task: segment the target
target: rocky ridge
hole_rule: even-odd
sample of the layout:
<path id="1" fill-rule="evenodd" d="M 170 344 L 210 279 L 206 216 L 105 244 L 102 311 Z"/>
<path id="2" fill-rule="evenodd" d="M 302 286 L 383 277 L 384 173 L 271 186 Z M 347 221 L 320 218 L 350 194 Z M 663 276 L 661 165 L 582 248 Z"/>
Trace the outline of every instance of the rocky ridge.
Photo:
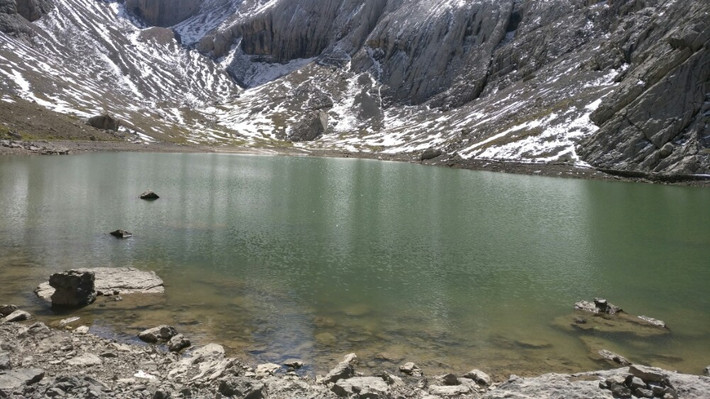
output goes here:
<path id="1" fill-rule="evenodd" d="M 86 118 L 104 111 L 117 116 L 127 124 L 121 128 L 142 140 L 175 140 L 219 146 L 283 147 L 309 151 L 336 151 L 417 157 L 428 149 L 440 150 L 439 161 L 453 165 L 483 160 L 589 165 L 606 171 L 630 175 L 709 176 L 710 170 L 708 124 L 708 18 L 710 7 L 707 3 L 660 0 L 445 1 L 433 3 L 425 0 L 314 1 L 310 0 L 213 0 L 172 2 L 168 11 L 163 0 L 128 0 L 124 3 L 68 0 L 29 25 L 34 33 L 24 40 L 1 34 L 0 72 L 10 79 L 1 85 L 2 101 L 13 101 L 13 95 Z M 82 37 L 67 37 L 72 30 L 83 31 Z M 99 59 L 101 63 L 86 63 L 84 59 Z"/>

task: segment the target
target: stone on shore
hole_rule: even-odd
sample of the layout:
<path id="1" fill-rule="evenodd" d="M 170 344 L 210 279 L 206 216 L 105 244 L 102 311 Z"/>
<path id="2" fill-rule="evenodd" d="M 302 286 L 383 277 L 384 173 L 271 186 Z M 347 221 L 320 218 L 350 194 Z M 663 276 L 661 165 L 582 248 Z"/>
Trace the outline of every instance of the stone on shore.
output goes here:
<path id="1" fill-rule="evenodd" d="M 160 198 L 156 193 L 150 190 L 144 192 L 140 195 L 140 199 L 147 200 L 155 200 Z"/>
<path id="2" fill-rule="evenodd" d="M 11 313 L 2 319 L 3 321 L 8 322 L 16 322 L 23 321 L 27 320 L 31 318 L 31 316 L 28 312 L 20 310 L 15 310 L 15 311 Z"/>
<path id="3" fill-rule="evenodd" d="M 599 356 L 614 366 L 627 366 L 631 364 L 626 358 L 620 355 L 605 349 L 602 349 L 598 351 Z"/>
<path id="4" fill-rule="evenodd" d="M 262 377 L 262 378 L 270 375 L 274 375 L 281 367 L 280 365 L 273 363 L 266 363 L 264 364 L 260 364 L 256 367 L 256 371 L 255 372 L 257 377 Z"/>
<path id="5" fill-rule="evenodd" d="M 704 374 L 705 376 L 709 376 L 710 378 L 710 366 L 707 366 L 704 370 Z"/>
<path id="6" fill-rule="evenodd" d="M 132 233 L 122 229 L 118 229 L 116 230 L 109 233 L 109 234 L 115 237 L 120 239 L 124 239 L 132 237 Z"/>
<path id="7" fill-rule="evenodd" d="M 258 399 L 263 398 L 264 383 L 258 383 L 246 377 L 230 377 L 221 381 L 218 389 L 219 393 L 226 396 L 231 397 L 249 399 Z"/>
<path id="8" fill-rule="evenodd" d="M 331 369 L 327 375 L 323 378 L 321 382 L 326 383 L 336 382 L 341 379 L 346 379 L 354 376 L 355 372 L 355 365 L 357 364 L 358 360 L 357 356 L 352 352 L 344 357 L 344 360 L 338 364 L 335 368 Z"/>
<path id="9" fill-rule="evenodd" d="M 491 377 L 486 373 L 478 369 L 474 369 L 462 376 L 465 378 L 471 379 L 478 384 L 484 386 L 490 386 L 492 382 Z"/>
<path id="10" fill-rule="evenodd" d="M 102 364 L 102 360 L 99 356 L 89 353 L 85 353 L 81 355 L 70 359 L 65 362 L 68 364 L 74 366 L 79 366 L 84 367 L 100 365 Z"/>
<path id="11" fill-rule="evenodd" d="M 12 368 L 12 364 L 9 357 L 7 353 L 1 352 L 0 353 L 0 370 L 8 370 Z"/>
<path id="12" fill-rule="evenodd" d="M 664 370 L 657 368 L 640 365 L 636 364 L 632 364 L 629 368 L 629 372 L 634 376 L 639 378 L 647 382 L 662 382 L 667 380 L 668 376 Z"/>
<path id="13" fill-rule="evenodd" d="M 27 385 L 30 385 L 38 382 L 44 378 L 46 372 L 42 369 L 36 368 L 26 368 L 24 369 L 19 369 L 3 372 L 0 376 L 0 394 L 5 394 L 10 395 L 15 390 Z"/>
<path id="14" fill-rule="evenodd" d="M 138 334 L 138 337 L 145 342 L 152 343 L 165 342 L 178 335 L 174 327 L 166 325 L 161 325 L 143 331 Z"/>
<path id="15" fill-rule="evenodd" d="M 422 371 L 417 365 L 412 362 L 408 362 L 398 367 L 400 368 L 398 369 L 403 373 L 412 376 L 421 376 L 423 375 Z"/>
<path id="16" fill-rule="evenodd" d="M 4 317 L 7 316 L 17 310 L 18 310 L 18 306 L 11 304 L 8 304 L 0 306 L 0 317 Z"/>
<path id="17" fill-rule="evenodd" d="M 95 281 L 95 276 L 94 272 L 89 271 L 70 270 L 52 274 L 49 280 L 49 285 L 55 289 L 51 297 L 52 306 L 59 307 L 75 308 L 85 306 L 93 303 L 96 298 Z"/>
<path id="18" fill-rule="evenodd" d="M 467 394 L 471 392 L 471 388 L 466 385 L 433 385 L 429 387 L 429 392 L 430 394 L 442 397 L 458 397 Z"/>
<path id="19" fill-rule="evenodd" d="M 74 269 L 74 271 L 81 272 L 93 272 L 95 277 L 94 284 L 97 295 L 103 295 L 108 293 L 133 294 L 138 293 L 145 294 L 164 293 L 163 281 L 153 271 L 142 271 L 131 267 L 115 268 L 102 267 L 100 268 Z M 39 285 L 34 291 L 39 297 L 49 301 L 55 290 L 47 281 Z"/>
<path id="20" fill-rule="evenodd" d="M 349 397 L 353 395 L 358 395 L 355 397 L 366 398 L 383 398 L 388 397 L 389 391 L 389 386 L 382 378 L 378 377 L 352 377 L 354 378 L 342 379 L 336 382 L 331 389 L 335 393 L 339 396 L 344 397 Z"/>
<path id="21" fill-rule="evenodd" d="M 186 338 L 183 334 L 178 334 L 169 339 L 168 343 L 168 347 L 169 351 L 174 352 L 179 352 L 182 350 L 191 346 L 190 340 Z"/>

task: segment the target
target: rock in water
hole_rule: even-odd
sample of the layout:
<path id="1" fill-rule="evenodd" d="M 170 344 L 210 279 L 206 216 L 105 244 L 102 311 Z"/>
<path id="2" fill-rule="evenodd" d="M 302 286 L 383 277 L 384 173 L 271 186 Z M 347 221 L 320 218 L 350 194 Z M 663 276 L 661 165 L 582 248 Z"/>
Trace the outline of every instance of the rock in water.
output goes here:
<path id="1" fill-rule="evenodd" d="M 179 352 L 187 347 L 192 346 L 190 340 L 186 338 L 183 334 L 177 334 L 171 338 L 168 342 L 168 347 L 169 351 L 174 352 Z"/>
<path id="2" fill-rule="evenodd" d="M 140 199 L 147 200 L 155 200 L 160 198 L 156 193 L 150 190 L 144 192 L 140 195 Z"/>
<path id="3" fill-rule="evenodd" d="M 167 325 L 163 325 L 145 330 L 138 334 L 138 337 L 145 342 L 154 343 L 161 341 L 163 342 L 169 340 L 177 335 L 175 328 Z"/>
<path id="4" fill-rule="evenodd" d="M 154 272 L 144 271 L 129 267 L 121 268 L 116 268 L 105 267 L 101 268 L 79 269 L 73 269 L 77 272 L 90 272 L 95 274 L 95 288 L 98 295 L 104 295 L 110 293 L 114 295 L 121 294 L 160 294 L 164 292 L 163 282 Z M 45 282 L 40 284 L 34 291 L 39 297 L 49 301 L 55 290 L 51 287 L 49 283 Z"/>
<path id="5" fill-rule="evenodd" d="M 69 270 L 64 272 L 54 274 L 50 276 L 49 283 L 55 290 L 51 296 L 52 306 L 63 307 L 80 307 L 93 303 L 96 298 L 95 284 L 95 277 L 94 272 L 74 270 Z"/>
<path id="6" fill-rule="evenodd" d="M 121 229 L 120 229 L 110 232 L 111 235 L 117 238 L 123 239 L 127 238 L 132 237 L 132 233 L 129 232 Z"/>
<path id="7" fill-rule="evenodd" d="M 492 381 L 489 375 L 483 371 L 476 369 L 474 369 L 469 372 L 462 377 L 471 379 L 480 385 L 487 386 L 491 385 Z"/>
<path id="8" fill-rule="evenodd" d="M 9 304 L 8 305 L 4 305 L 0 306 L 0 317 L 4 317 L 12 313 L 18 309 L 17 305 Z"/>
<path id="9" fill-rule="evenodd" d="M 341 379 L 345 379 L 354 376 L 354 368 L 357 363 L 358 359 L 354 353 L 349 353 L 351 354 L 346 355 L 343 361 L 341 362 L 334 368 L 324 377 L 323 381 L 327 383 L 330 382 L 336 382 Z"/>
<path id="10" fill-rule="evenodd" d="M 27 320 L 31 318 L 31 315 L 27 312 L 20 310 L 15 310 L 15 311 L 11 313 L 2 319 L 3 321 L 10 322 L 15 322 Z"/>

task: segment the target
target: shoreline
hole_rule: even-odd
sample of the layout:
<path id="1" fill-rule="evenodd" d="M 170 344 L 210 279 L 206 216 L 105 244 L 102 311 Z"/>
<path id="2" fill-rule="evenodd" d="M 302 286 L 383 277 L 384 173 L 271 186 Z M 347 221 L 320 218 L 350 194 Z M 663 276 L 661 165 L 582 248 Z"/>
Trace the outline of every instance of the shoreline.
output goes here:
<path id="1" fill-rule="evenodd" d="M 356 354 L 349 354 L 326 375 L 314 378 L 298 374 L 299 362 L 294 361 L 287 365 L 273 364 L 248 365 L 235 358 L 226 357 L 222 345 L 212 344 L 188 349 L 179 354 L 165 350 L 161 345 L 137 345 L 121 343 L 91 334 L 88 327 L 80 326 L 71 330 L 52 328 L 31 319 L 18 322 L 0 321 L 0 398 L 44 398 L 48 397 L 79 398 L 262 398 L 266 399 L 297 398 L 424 398 L 428 399 L 447 398 L 495 399 L 509 398 L 580 397 L 591 399 L 609 399 L 615 397 L 631 397 L 631 390 L 643 389 L 654 394 L 650 397 L 702 399 L 710 392 L 710 376 L 686 374 L 638 365 L 626 367 L 566 374 L 551 373 L 525 378 L 512 375 L 505 381 L 492 381 L 485 373 L 475 369 L 463 375 L 448 374 L 435 376 L 425 375 L 412 362 L 401 365 L 398 370 L 384 370 L 374 375 L 362 375 L 358 370 Z"/>
<path id="2" fill-rule="evenodd" d="M 435 158 L 423 160 L 411 154 L 389 154 L 360 152 L 356 153 L 345 151 L 325 149 L 234 147 L 196 145 L 187 145 L 163 142 L 149 143 L 139 143 L 126 141 L 86 140 L 0 140 L 0 155 L 64 155 L 97 152 L 144 152 L 167 153 L 205 153 L 284 156 L 298 156 L 332 158 L 349 158 L 401 162 L 458 169 L 537 176 L 571 178 L 589 180 L 633 182 L 699 187 L 710 187 L 710 176 L 698 175 L 675 175 L 653 174 L 586 167 L 580 167 L 566 163 L 530 163 L 475 159 L 467 159 L 443 155 Z"/>

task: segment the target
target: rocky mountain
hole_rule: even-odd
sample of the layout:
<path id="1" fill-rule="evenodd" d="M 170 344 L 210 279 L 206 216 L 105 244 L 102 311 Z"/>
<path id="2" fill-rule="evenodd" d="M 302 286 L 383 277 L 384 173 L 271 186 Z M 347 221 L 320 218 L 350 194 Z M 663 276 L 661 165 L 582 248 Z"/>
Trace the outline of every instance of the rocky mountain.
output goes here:
<path id="1" fill-rule="evenodd" d="M 30 99 L 50 109 L 85 118 L 105 111 L 122 118 L 126 135 L 137 140 L 166 140 L 229 146 L 283 147 L 420 156 L 425 149 L 437 149 L 441 160 L 454 163 L 482 159 L 528 162 L 563 162 L 629 173 L 710 174 L 710 2 L 671 0 L 201 0 L 128 0 L 124 2 L 87 0 L 17 0 L 0 0 L 0 100 Z"/>

